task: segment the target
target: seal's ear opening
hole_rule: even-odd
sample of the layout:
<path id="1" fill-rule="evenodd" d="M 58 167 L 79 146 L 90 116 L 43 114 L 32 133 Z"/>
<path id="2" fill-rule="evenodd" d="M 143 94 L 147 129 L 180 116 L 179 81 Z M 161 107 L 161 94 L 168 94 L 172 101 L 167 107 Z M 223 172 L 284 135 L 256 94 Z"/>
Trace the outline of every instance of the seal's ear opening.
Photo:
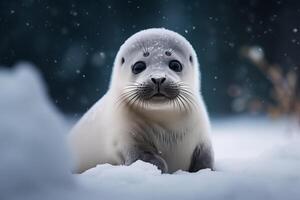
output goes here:
<path id="1" fill-rule="evenodd" d="M 121 65 L 124 64 L 125 60 L 123 56 L 121 59 Z"/>
<path id="2" fill-rule="evenodd" d="M 190 54 L 189 59 L 189 60 L 193 65 L 193 58 Z"/>

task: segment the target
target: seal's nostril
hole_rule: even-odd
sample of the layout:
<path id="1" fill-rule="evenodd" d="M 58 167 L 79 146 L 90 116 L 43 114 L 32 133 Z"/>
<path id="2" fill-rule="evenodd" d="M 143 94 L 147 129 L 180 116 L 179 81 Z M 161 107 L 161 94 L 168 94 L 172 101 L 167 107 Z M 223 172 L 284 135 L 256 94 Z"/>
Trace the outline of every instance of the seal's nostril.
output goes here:
<path id="1" fill-rule="evenodd" d="M 156 79 L 155 78 L 151 78 L 152 81 L 155 85 L 156 83 Z"/>
<path id="2" fill-rule="evenodd" d="M 159 85 L 163 83 L 164 81 L 165 83 L 166 78 L 164 77 L 160 78 L 151 78 L 151 79 L 154 84 L 158 84 Z"/>

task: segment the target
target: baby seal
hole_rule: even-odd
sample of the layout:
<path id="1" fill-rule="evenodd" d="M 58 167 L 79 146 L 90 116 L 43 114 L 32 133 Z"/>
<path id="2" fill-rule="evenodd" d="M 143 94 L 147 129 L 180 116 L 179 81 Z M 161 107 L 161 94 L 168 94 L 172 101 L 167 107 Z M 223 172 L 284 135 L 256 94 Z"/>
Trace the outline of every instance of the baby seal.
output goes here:
<path id="1" fill-rule="evenodd" d="M 164 173 L 170 173 L 180 170 L 193 172 L 206 168 L 213 168 L 213 151 L 209 135 L 210 125 L 207 112 L 200 92 L 199 67 L 196 53 L 190 43 L 182 36 L 172 31 L 161 28 L 153 28 L 138 32 L 125 41 L 119 50 L 115 59 L 110 85 L 107 92 L 79 121 L 72 130 L 69 136 L 69 142 L 76 164 L 75 172 L 80 173 L 99 164 L 108 163 L 115 165 L 129 165 L 137 160 L 142 160 L 157 166 Z"/>

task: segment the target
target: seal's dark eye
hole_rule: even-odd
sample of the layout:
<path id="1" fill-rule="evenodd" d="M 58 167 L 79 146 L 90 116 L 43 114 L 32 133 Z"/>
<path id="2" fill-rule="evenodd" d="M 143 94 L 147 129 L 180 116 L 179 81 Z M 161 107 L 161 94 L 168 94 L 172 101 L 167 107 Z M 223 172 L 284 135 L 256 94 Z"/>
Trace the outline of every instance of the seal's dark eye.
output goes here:
<path id="1" fill-rule="evenodd" d="M 174 71 L 177 72 L 181 72 L 183 68 L 181 64 L 178 60 L 173 60 L 169 62 L 169 68 Z"/>
<path id="2" fill-rule="evenodd" d="M 135 63 L 132 67 L 132 71 L 135 75 L 136 74 L 140 73 L 146 69 L 146 65 L 145 62 L 141 61 L 139 61 Z"/>

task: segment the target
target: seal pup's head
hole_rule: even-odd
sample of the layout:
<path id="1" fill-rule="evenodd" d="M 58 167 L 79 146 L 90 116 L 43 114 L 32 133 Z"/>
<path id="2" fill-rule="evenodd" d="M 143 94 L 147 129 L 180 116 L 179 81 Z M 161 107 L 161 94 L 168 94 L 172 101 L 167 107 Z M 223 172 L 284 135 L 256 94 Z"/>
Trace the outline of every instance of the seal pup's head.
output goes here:
<path id="1" fill-rule="evenodd" d="M 113 91 L 117 91 L 118 96 L 118 103 L 137 109 L 150 110 L 170 110 L 187 111 L 191 110 L 199 96 L 199 68 L 196 54 L 190 43 L 182 36 L 172 31 L 162 28 L 153 28 L 138 32 L 125 41 L 117 54 L 114 64 L 110 87 Z"/>

